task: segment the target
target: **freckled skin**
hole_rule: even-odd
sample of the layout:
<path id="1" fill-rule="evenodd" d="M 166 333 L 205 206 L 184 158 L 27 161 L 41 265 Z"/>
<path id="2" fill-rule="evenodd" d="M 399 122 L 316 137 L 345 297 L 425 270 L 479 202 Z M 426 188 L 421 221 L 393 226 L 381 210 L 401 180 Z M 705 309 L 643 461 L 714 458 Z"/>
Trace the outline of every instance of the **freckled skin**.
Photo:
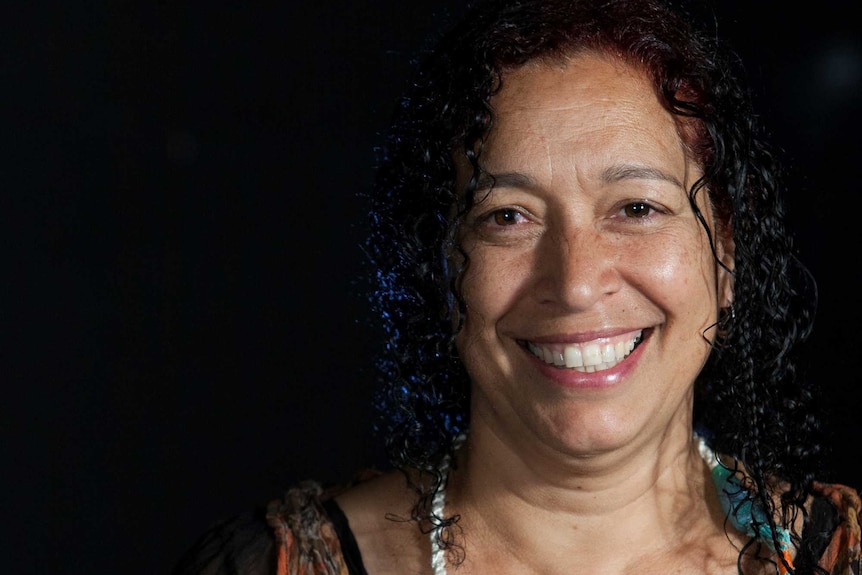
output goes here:
<path id="1" fill-rule="evenodd" d="M 471 433 L 491 432 L 526 457 L 554 452 L 575 456 L 604 454 L 636 441 L 659 437 L 670 428 L 690 433 L 693 382 L 709 354 L 707 327 L 716 321 L 718 307 L 729 305 L 731 288 L 728 276 L 715 262 L 704 231 L 690 208 L 687 191 L 700 174 L 700 168 L 687 156 L 672 116 L 659 103 L 649 82 L 634 69 L 604 57 L 580 55 L 560 64 L 531 64 L 505 75 L 502 91 L 491 101 L 497 118 L 480 160 L 485 170 L 494 175 L 509 174 L 472 210 L 461 239 L 471 260 L 462 285 L 468 314 L 457 344 L 473 381 Z M 591 334 L 643 328 L 649 335 L 625 368 L 612 370 L 602 388 L 558 385 L 541 372 L 520 342 L 540 338 Z M 702 193 L 699 206 L 710 223 L 712 215 Z M 719 254 L 730 262 L 730 246 L 719 245 Z"/>

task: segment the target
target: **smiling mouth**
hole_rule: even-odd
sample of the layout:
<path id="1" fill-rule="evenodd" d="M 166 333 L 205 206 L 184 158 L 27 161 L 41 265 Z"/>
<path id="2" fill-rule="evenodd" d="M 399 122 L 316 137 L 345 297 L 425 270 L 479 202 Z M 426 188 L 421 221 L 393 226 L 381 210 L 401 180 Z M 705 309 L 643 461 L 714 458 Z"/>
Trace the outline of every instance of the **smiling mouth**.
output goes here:
<path id="1" fill-rule="evenodd" d="M 638 331 L 634 335 L 628 334 L 620 338 L 611 338 L 583 344 L 561 344 L 541 345 L 527 341 L 522 343 L 529 352 L 546 363 L 562 369 L 571 369 L 582 372 L 591 373 L 612 368 L 628 356 L 643 339 L 643 331 Z"/>

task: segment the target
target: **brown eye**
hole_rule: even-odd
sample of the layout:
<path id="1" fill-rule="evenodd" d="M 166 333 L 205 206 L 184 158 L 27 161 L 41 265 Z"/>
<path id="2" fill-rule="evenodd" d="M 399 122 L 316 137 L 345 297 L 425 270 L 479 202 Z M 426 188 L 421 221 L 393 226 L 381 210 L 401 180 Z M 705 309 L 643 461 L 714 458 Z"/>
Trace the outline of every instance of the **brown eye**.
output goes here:
<path id="1" fill-rule="evenodd" d="M 502 226 L 512 225 L 517 223 L 518 213 L 516 210 L 510 209 L 502 209 L 494 212 L 493 217 L 495 224 Z"/>
<path id="2" fill-rule="evenodd" d="M 634 202 L 626 205 L 624 208 L 624 212 L 627 217 L 636 218 L 642 218 L 648 216 L 652 210 L 651 206 L 645 202 Z"/>

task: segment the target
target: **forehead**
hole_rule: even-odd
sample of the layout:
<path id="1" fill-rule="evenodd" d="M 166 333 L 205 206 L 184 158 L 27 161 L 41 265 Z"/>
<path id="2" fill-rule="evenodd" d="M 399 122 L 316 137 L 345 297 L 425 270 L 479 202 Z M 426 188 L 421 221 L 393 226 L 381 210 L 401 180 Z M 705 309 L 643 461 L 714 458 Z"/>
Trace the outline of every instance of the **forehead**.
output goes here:
<path id="1" fill-rule="evenodd" d="M 491 171 L 514 168 L 525 162 L 537 162 L 539 154 L 548 160 L 576 162 L 580 170 L 596 163 L 618 161 L 625 163 L 660 162 L 684 170 L 687 158 L 674 116 L 663 107 L 651 82 L 643 71 L 608 56 L 588 52 L 562 61 L 532 63 L 504 73 L 501 90 L 490 101 L 496 119 L 484 148 L 485 168 Z"/>

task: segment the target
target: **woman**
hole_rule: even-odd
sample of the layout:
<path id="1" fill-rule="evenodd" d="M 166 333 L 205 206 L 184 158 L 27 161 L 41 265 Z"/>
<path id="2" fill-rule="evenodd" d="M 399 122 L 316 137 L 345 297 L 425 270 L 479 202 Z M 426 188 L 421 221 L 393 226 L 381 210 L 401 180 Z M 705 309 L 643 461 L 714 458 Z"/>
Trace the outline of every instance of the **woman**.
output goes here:
<path id="1" fill-rule="evenodd" d="M 815 482 L 821 449 L 816 418 L 810 413 L 811 390 L 796 369 L 795 351 L 810 331 L 815 292 L 784 228 L 780 174 L 754 123 L 746 95 L 718 46 L 657 0 L 492 0 L 476 6 L 425 59 L 399 109 L 371 198 L 373 231 L 367 246 L 377 278 L 372 301 L 389 337 L 380 365 L 379 428 L 394 469 L 366 474 L 348 488 L 323 492 L 317 484 L 298 485 L 259 516 L 249 516 L 214 528 L 177 568 L 177 573 L 525 574 L 618 573 L 859 573 L 859 496 L 853 488 Z"/>

